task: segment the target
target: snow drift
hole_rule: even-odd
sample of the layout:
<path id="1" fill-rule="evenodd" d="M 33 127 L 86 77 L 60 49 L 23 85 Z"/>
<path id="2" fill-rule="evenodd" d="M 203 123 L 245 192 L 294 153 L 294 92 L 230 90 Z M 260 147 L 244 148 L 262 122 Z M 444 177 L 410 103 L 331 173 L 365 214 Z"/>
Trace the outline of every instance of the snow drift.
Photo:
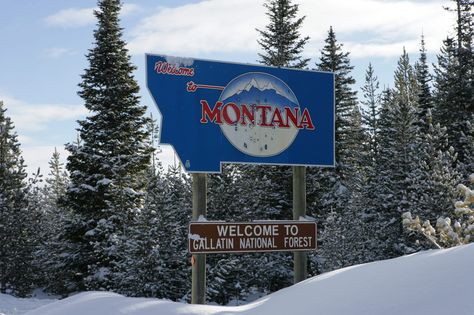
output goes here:
<path id="1" fill-rule="evenodd" d="M 230 307 L 203 305 L 192 305 L 155 299 L 137 298 L 129 298 L 109 292 L 87 292 L 41 307 L 25 314 L 32 315 L 115 315 L 119 314 L 134 315 L 154 315 L 158 314 L 175 315 L 191 314 L 196 315 L 210 314 L 215 315 L 264 315 L 287 314 L 361 315 L 378 314 L 388 315 L 411 314 L 444 314 L 469 315 L 474 314 L 474 291 L 472 267 L 474 260 L 474 244 L 449 249 L 428 251 L 394 259 L 350 267 L 324 274 L 279 291 L 247 305 Z"/>
<path id="2" fill-rule="evenodd" d="M 55 300 L 50 297 L 40 294 L 34 294 L 35 297 L 31 298 L 20 298 L 14 297 L 10 295 L 4 294 L 0 294 L 0 315 L 19 315 L 23 314 L 28 311 L 53 302 Z"/>

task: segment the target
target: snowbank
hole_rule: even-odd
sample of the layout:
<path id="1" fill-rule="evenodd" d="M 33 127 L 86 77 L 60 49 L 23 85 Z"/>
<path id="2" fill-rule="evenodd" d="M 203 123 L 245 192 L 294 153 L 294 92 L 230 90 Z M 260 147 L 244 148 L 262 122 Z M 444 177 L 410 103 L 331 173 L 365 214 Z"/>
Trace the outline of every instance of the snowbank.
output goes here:
<path id="1" fill-rule="evenodd" d="M 17 298 L 10 295 L 0 294 L 0 315 L 19 315 L 24 313 L 30 310 L 36 309 L 46 304 L 56 301 L 52 299 L 40 298 Z"/>
<path id="2" fill-rule="evenodd" d="M 105 292 L 88 292 L 46 305 L 24 315 L 114 315 L 118 314 L 135 315 L 154 315 L 158 314 L 175 315 L 201 315 L 205 314 L 216 315 L 264 315 L 287 314 L 362 315 L 379 314 L 388 315 L 411 314 L 428 314 L 432 315 L 443 314 L 469 315 L 474 314 L 474 292 L 472 266 L 474 259 L 474 244 L 443 250 L 434 250 L 394 259 L 351 267 L 328 273 L 312 278 L 293 286 L 279 291 L 247 305 L 230 307 L 184 304 L 155 299 L 135 298 L 127 298 L 117 294 Z"/>

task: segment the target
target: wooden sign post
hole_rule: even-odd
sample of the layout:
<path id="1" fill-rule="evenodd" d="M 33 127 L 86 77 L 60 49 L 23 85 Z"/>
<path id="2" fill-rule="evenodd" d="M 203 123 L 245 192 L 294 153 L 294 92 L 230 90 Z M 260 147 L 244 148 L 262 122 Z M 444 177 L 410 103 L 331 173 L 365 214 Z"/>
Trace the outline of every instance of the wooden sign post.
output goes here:
<path id="1" fill-rule="evenodd" d="M 206 282 L 206 254 L 193 254 L 192 261 L 192 289 L 191 304 L 205 304 Z M 193 208 L 192 217 L 192 221 L 197 221 L 202 216 L 203 218 L 206 214 L 207 206 L 207 200 L 206 196 L 207 190 L 207 180 L 205 173 L 193 173 L 192 176 L 193 179 L 192 184 L 192 204 Z"/>
<path id="2" fill-rule="evenodd" d="M 302 217 L 304 218 L 306 215 L 306 170 L 305 166 L 292 166 L 293 174 L 293 220 L 298 220 Z M 298 252 L 294 251 L 294 283 L 297 283 L 306 279 L 307 275 L 307 257 L 306 252 Z M 316 243 L 315 246 L 316 249 Z"/>

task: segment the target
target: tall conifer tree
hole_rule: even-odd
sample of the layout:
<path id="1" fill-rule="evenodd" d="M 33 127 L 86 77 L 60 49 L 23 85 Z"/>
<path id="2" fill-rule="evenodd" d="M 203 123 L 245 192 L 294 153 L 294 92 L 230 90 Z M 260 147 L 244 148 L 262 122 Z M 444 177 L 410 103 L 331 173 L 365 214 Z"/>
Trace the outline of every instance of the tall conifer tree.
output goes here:
<path id="1" fill-rule="evenodd" d="M 454 38 L 448 37 L 443 43 L 440 54 L 438 56 L 438 62 L 435 66 L 435 106 L 434 115 L 435 119 L 447 128 L 450 143 L 458 154 L 459 160 L 462 164 L 465 159 L 463 145 L 461 142 L 462 132 L 467 128 L 466 122 L 470 120 L 474 111 L 474 49 L 473 38 L 474 34 L 473 9 L 473 0 L 453 0 L 456 5 L 454 11 L 457 17 L 456 26 L 456 35 Z"/>
<path id="2" fill-rule="evenodd" d="M 378 122 L 380 113 L 380 109 L 381 95 L 379 91 L 379 82 L 377 77 L 371 64 L 370 63 L 366 71 L 364 86 L 362 88 L 364 98 L 362 104 L 366 107 L 362 109 L 362 120 L 365 131 L 368 136 L 368 164 L 373 165 L 379 150 L 378 136 L 379 130 Z"/>
<path id="3" fill-rule="evenodd" d="M 261 36 L 257 41 L 264 52 L 258 54 L 261 58 L 261 63 L 271 66 L 288 67 L 303 68 L 307 66 L 310 58 L 302 58 L 302 54 L 304 47 L 309 39 L 309 36 L 301 37 L 300 30 L 305 17 L 297 17 L 299 6 L 291 3 L 291 0 L 270 0 L 263 4 L 267 11 L 266 13 L 270 20 L 265 30 L 257 30 Z"/>
<path id="4" fill-rule="evenodd" d="M 337 42 L 335 31 L 330 27 L 327 38 L 325 40 L 325 44 L 321 52 L 320 62 L 317 65 L 318 70 L 335 72 L 335 92 L 336 120 L 335 126 L 336 130 L 335 140 L 337 165 L 336 170 L 337 175 L 342 178 L 348 175 L 349 168 L 354 167 L 354 154 L 360 151 L 360 144 L 357 140 L 357 134 L 361 129 L 360 121 L 356 118 L 360 115 L 353 111 L 358 111 L 357 102 L 357 93 L 353 88 L 355 81 L 350 73 L 354 67 L 350 65 L 349 52 L 343 52 L 343 45 Z"/>
<path id="5" fill-rule="evenodd" d="M 425 119 L 427 121 L 423 124 L 428 127 L 425 132 L 420 134 L 416 144 L 416 154 L 414 157 L 414 166 L 411 171 L 408 190 L 410 194 L 409 198 L 411 214 L 420 216 L 425 220 L 429 220 L 434 224 L 438 217 L 444 217 L 448 215 L 454 203 L 457 194 L 455 188 L 461 178 L 454 167 L 456 159 L 456 155 L 453 148 L 449 147 L 446 128 L 441 127 L 440 124 L 433 125 L 431 113 L 428 109 Z"/>
<path id="6" fill-rule="evenodd" d="M 13 293 L 21 295 L 27 295 L 32 288 L 33 272 L 32 268 L 35 234 L 33 216 L 28 205 L 27 195 L 28 191 L 24 161 L 21 155 L 20 145 L 15 132 L 13 123 L 10 118 L 6 116 L 3 102 L 0 101 L 0 293 Z"/>
<path id="7" fill-rule="evenodd" d="M 420 45 L 420 55 L 419 59 L 415 65 L 416 77 L 419 86 L 418 103 L 418 120 L 419 120 L 418 124 L 420 127 L 420 132 L 427 132 L 428 126 L 426 117 L 429 111 L 431 111 L 433 107 L 433 102 L 430 85 L 431 80 L 431 76 L 428 65 L 427 60 L 427 56 L 424 38 L 424 35 L 422 35 Z"/>
<path id="8" fill-rule="evenodd" d="M 313 200 L 312 205 L 317 211 L 316 217 L 322 221 L 321 230 L 324 230 L 324 238 L 328 243 L 321 244 L 321 249 L 313 259 L 314 262 L 323 261 L 322 267 L 317 270 L 331 270 L 335 268 L 360 262 L 358 250 L 360 250 L 365 242 L 365 233 L 361 230 L 363 226 L 361 219 L 363 212 L 358 209 L 364 203 L 360 200 L 365 178 L 365 170 L 362 164 L 367 157 L 365 153 L 367 140 L 363 130 L 362 123 L 363 117 L 357 104 L 356 92 L 353 88 L 355 81 L 351 74 L 353 67 L 350 63 L 349 52 L 344 52 L 342 44 L 338 43 L 334 30 L 330 26 L 319 61 L 316 65 L 318 70 L 333 72 L 335 77 L 335 143 L 336 165 L 335 169 L 310 170 L 310 179 L 314 184 L 319 183 L 318 192 L 310 195 Z M 352 239 L 354 242 L 353 246 L 348 247 L 344 239 Z M 341 261 L 342 256 L 348 258 Z"/>
<path id="9" fill-rule="evenodd" d="M 95 14 L 98 20 L 97 28 L 94 32 L 95 44 L 87 55 L 89 65 L 82 77 L 79 94 L 85 102 L 85 106 L 91 113 L 85 120 L 79 121 L 79 133 L 81 144 L 68 144 L 67 148 L 71 154 L 68 158 L 67 168 L 71 178 L 66 197 L 66 204 L 75 215 L 68 223 L 66 237 L 70 244 L 70 266 L 78 289 L 109 289 L 113 287 L 114 267 L 121 258 L 117 249 L 124 236 L 122 232 L 125 226 L 143 204 L 144 174 L 148 169 L 152 150 L 146 143 L 149 134 L 145 128 L 148 120 L 144 115 L 147 107 L 139 105 L 138 86 L 132 75 L 135 68 L 131 63 L 125 43 L 122 39 L 122 31 L 119 25 L 120 0 L 100 0 Z"/>
<path id="10" fill-rule="evenodd" d="M 56 148 L 49 162 L 49 172 L 44 185 L 41 189 L 43 200 L 41 207 L 41 246 L 37 253 L 39 263 L 41 264 L 41 268 L 44 273 L 45 287 L 48 291 L 63 294 L 66 292 L 64 279 L 67 272 L 64 267 L 62 257 L 64 246 L 61 237 L 65 222 L 68 220 L 70 213 L 65 208 L 61 206 L 61 202 L 64 198 L 69 181 L 68 175 L 64 168 L 64 164 L 60 160 L 60 155 Z"/>
<path id="11" fill-rule="evenodd" d="M 259 54 L 261 63 L 269 66 L 303 68 L 308 64 L 309 59 L 302 56 L 303 49 L 310 37 L 301 37 L 300 30 L 305 17 L 298 17 L 299 5 L 293 4 L 291 0 L 267 0 L 264 5 L 269 22 L 264 30 L 257 30 L 260 36 L 257 41 L 263 51 Z M 292 217 L 291 200 L 292 189 L 291 184 L 291 168 L 286 166 L 256 166 L 246 165 L 241 167 L 243 184 L 250 187 L 248 199 L 253 211 L 251 219 L 288 219 Z M 289 255 L 285 253 L 273 253 L 270 257 L 257 256 L 253 257 L 245 256 L 247 260 L 244 264 L 249 266 L 254 265 L 264 266 L 261 271 L 262 279 L 257 286 L 262 284 L 266 285 L 266 290 L 273 291 L 289 285 L 291 276 L 291 266 L 287 263 Z"/>
<path id="12" fill-rule="evenodd" d="M 410 207 L 409 194 L 410 174 L 415 165 L 414 158 L 416 145 L 418 137 L 418 129 L 417 125 L 418 119 L 418 87 L 414 70 L 409 61 L 409 58 L 405 50 L 399 59 L 394 78 L 395 86 L 389 93 L 385 93 L 380 118 L 380 153 L 376 168 L 377 177 L 375 206 L 379 209 L 381 220 L 384 224 L 383 232 L 380 236 L 386 246 L 381 253 L 383 259 L 403 254 L 408 250 L 403 237 L 403 229 L 401 223 L 401 214 Z"/>

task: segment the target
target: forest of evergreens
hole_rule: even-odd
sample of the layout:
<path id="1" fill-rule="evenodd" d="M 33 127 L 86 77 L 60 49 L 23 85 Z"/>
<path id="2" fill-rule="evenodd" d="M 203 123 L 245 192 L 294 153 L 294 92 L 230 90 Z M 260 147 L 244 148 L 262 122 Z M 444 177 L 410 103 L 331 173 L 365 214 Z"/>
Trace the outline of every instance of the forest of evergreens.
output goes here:
<path id="1" fill-rule="evenodd" d="M 133 76 L 134 69 L 123 38 L 119 20 L 120 0 L 99 0 L 93 46 L 86 54 L 89 65 L 84 71 L 78 92 L 90 114 L 78 123 L 78 137 L 65 145 L 70 154 L 63 165 L 58 152 L 52 152 L 49 170 L 42 170 L 32 176 L 27 175 L 14 123 L 8 116 L 8 104 L 0 104 L 0 292 L 26 297 L 36 288 L 64 296 L 74 292 L 89 290 L 110 290 L 130 296 L 155 297 L 188 301 L 190 297 L 190 255 L 187 250 L 188 225 L 191 217 L 191 179 L 179 166 L 163 168 L 156 154 L 158 125 L 148 117 L 138 95 L 139 87 Z M 368 66 L 361 91 L 356 90 L 349 53 L 337 39 L 336 30 L 331 27 L 315 64 L 302 57 L 308 38 L 300 33 L 306 12 L 300 12 L 298 6 L 289 0 L 270 0 L 265 3 L 268 21 L 267 27 L 256 32 L 261 50 L 259 56 L 261 64 L 329 71 L 335 72 L 336 140 L 336 168 L 307 168 L 307 214 L 318 221 L 318 250 L 308 254 L 308 274 L 315 275 L 346 266 L 395 257 L 424 249 L 451 246 L 471 242 L 474 238 L 474 207 L 463 194 L 469 186 L 469 176 L 474 173 L 474 13 L 472 0 L 445 1 L 457 19 L 453 29 L 448 30 L 433 65 L 428 63 L 424 40 L 420 33 L 419 55 L 409 56 L 401 46 L 392 87 L 381 88 L 374 67 Z M 280 220 L 292 218 L 292 167 L 225 164 L 221 174 L 208 175 L 208 220 L 247 221 L 258 219 Z M 207 255 L 207 299 L 223 305 L 234 299 L 243 300 L 250 296 L 266 294 L 290 285 L 293 279 L 292 253 L 265 254 Z"/>

